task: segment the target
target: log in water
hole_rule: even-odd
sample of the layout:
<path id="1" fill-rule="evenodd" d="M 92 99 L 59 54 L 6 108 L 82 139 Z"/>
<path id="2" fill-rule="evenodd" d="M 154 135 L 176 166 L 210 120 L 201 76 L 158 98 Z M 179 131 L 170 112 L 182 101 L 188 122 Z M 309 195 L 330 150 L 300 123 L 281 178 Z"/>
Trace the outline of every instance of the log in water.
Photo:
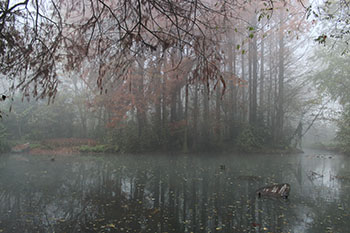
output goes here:
<path id="1" fill-rule="evenodd" d="M 268 186 L 263 187 L 257 190 L 256 192 L 259 198 L 263 196 L 270 196 L 277 197 L 288 198 L 290 191 L 290 185 L 286 183 L 282 184 L 279 184 Z"/>

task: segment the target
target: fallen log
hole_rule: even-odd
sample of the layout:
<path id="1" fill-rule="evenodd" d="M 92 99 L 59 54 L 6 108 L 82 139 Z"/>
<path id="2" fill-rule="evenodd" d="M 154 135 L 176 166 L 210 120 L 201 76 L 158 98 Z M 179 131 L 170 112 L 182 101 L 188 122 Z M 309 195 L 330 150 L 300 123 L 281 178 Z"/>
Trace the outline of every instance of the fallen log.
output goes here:
<path id="1" fill-rule="evenodd" d="M 278 184 L 269 186 L 265 186 L 257 190 L 256 192 L 259 198 L 263 196 L 281 197 L 287 199 L 289 195 L 291 189 L 289 184 L 285 183 L 281 184 Z"/>

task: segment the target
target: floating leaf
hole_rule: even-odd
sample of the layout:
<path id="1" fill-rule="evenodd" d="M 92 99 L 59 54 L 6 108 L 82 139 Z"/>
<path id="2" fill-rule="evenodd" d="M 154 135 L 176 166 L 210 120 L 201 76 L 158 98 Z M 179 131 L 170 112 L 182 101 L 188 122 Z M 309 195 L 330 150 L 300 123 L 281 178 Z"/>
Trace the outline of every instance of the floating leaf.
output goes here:
<path id="1" fill-rule="evenodd" d="M 260 225 L 260 224 L 253 222 L 252 225 L 254 227 L 259 227 Z"/>
<path id="2" fill-rule="evenodd" d="M 113 228 L 115 228 L 115 224 L 110 223 L 112 224 L 107 224 L 106 227 Z"/>

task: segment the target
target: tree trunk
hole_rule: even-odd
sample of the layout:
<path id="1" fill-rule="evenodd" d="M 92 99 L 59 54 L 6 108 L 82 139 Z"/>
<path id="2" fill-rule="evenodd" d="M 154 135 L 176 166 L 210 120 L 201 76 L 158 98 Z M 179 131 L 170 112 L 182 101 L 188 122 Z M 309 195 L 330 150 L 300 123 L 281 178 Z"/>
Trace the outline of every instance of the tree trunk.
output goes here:
<path id="1" fill-rule="evenodd" d="M 250 117 L 251 115 L 250 122 L 251 124 L 255 125 L 257 120 L 257 73 L 257 61 L 258 63 L 257 54 L 257 47 L 256 30 L 253 31 L 255 32 L 255 33 L 251 43 L 252 55 L 252 81 L 251 100 L 251 112 Z M 256 21 L 256 16 L 254 15 L 252 24 L 254 28 L 255 30 L 256 26 L 257 22 Z"/>
<path id="2" fill-rule="evenodd" d="M 194 91 L 193 108 L 193 145 L 193 149 L 196 150 L 197 150 L 198 146 L 198 122 L 199 110 L 198 93 L 199 92 L 198 88 L 199 88 L 198 84 L 198 80 L 196 78 L 195 80 Z"/>
<path id="3" fill-rule="evenodd" d="M 248 62 L 248 96 L 247 96 L 249 103 L 249 123 L 252 123 L 252 110 L 253 106 L 252 95 L 252 47 L 251 42 L 249 42 L 249 46 L 248 51 L 249 49 Z"/>
<path id="4" fill-rule="evenodd" d="M 176 96 L 177 102 L 177 115 L 179 120 L 183 119 L 183 114 L 184 116 L 183 110 L 183 106 L 181 94 L 182 84 L 178 86 L 177 91 L 177 98 Z"/>
<path id="5" fill-rule="evenodd" d="M 246 122 L 247 118 L 247 113 L 248 109 L 247 106 L 248 106 L 246 98 L 246 92 L 245 87 L 242 87 L 242 98 L 241 107 L 242 115 L 241 120 L 242 122 Z M 243 81 L 247 81 L 245 79 L 245 64 L 244 60 L 245 60 L 244 54 L 242 51 L 241 60 L 242 64 L 241 65 L 241 73 L 242 71 L 241 77 Z M 248 89 L 249 91 L 249 88 Z"/>
<path id="6" fill-rule="evenodd" d="M 264 51 L 264 31 L 262 27 L 262 32 L 261 47 L 261 51 L 260 76 L 259 96 L 259 121 L 264 122 L 265 115 L 264 90 Z"/>
<path id="7" fill-rule="evenodd" d="M 229 120 L 228 118 L 229 137 L 232 138 L 233 134 L 235 118 L 236 118 L 237 98 L 237 93 L 236 86 L 237 82 L 236 77 L 236 50 L 232 44 L 234 44 L 234 39 L 232 42 L 231 37 L 233 36 L 232 33 L 229 33 L 227 44 L 228 58 L 227 62 L 228 64 L 228 71 L 229 89 L 228 116 Z"/>
<path id="8" fill-rule="evenodd" d="M 86 137 L 87 135 L 87 121 L 86 112 L 84 112 L 84 107 L 83 100 L 79 97 L 78 96 L 78 100 L 76 105 L 79 113 L 79 117 L 81 126 L 81 131 L 79 137 Z M 81 94 L 78 87 L 77 82 L 78 82 L 78 78 L 77 77 L 73 77 L 72 79 L 73 81 L 75 97 L 77 98 L 78 95 Z"/>
<path id="9" fill-rule="evenodd" d="M 161 126 L 162 128 L 161 132 L 163 140 L 163 149 L 165 150 L 168 148 L 166 148 L 168 144 L 168 129 L 167 125 L 168 121 L 167 100 L 166 86 L 167 84 L 167 77 L 168 76 L 164 75 L 162 77 L 162 110 L 161 108 L 162 114 L 162 122 Z"/>
<path id="10" fill-rule="evenodd" d="M 146 122 L 146 117 L 144 105 L 145 104 L 144 101 L 145 96 L 144 95 L 144 59 L 142 58 L 138 60 L 138 62 L 140 71 L 140 75 L 138 79 L 138 83 L 137 98 L 136 108 L 137 112 L 138 132 L 138 139 L 141 140 L 142 140 L 141 136 L 142 137 L 144 129 Z"/>
<path id="11" fill-rule="evenodd" d="M 272 123 L 272 119 L 274 115 L 274 105 L 272 104 L 273 96 L 273 56 L 272 45 L 272 41 L 270 41 L 269 46 L 269 78 L 268 85 L 267 104 L 267 124 L 270 129 L 271 127 L 271 132 L 274 132 L 274 128 L 273 130 L 274 125 Z"/>
<path id="12" fill-rule="evenodd" d="M 284 37 L 282 27 L 279 32 L 279 61 L 279 66 L 278 64 L 279 69 L 278 80 L 278 91 L 277 110 L 276 123 L 277 129 L 277 133 L 276 135 L 277 143 L 282 143 L 281 138 L 282 140 L 283 134 L 283 125 L 284 111 L 283 107 L 284 99 Z M 282 21 L 283 17 L 282 11 L 280 17 L 281 21 Z"/>
<path id="13" fill-rule="evenodd" d="M 185 124 L 184 135 L 183 148 L 183 152 L 186 153 L 188 152 L 188 91 L 189 85 L 186 80 L 185 99 L 185 109 L 184 116 Z"/>
<path id="14" fill-rule="evenodd" d="M 209 113 L 209 87 L 205 86 L 204 88 L 203 101 L 203 140 L 204 144 L 202 145 L 208 145 L 209 141 L 209 130 L 210 126 Z"/>
<path id="15" fill-rule="evenodd" d="M 161 64 L 155 63 L 155 73 L 154 77 L 155 87 L 155 117 L 154 124 L 155 130 L 157 134 L 159 146 L 163 145 L 162 130 L 161 111 L 161 85 L 160 87 L 161 81 L 161 77 L 162 75 L 160 71 L 161 71 Z M 159 50 L 158 48 L 156 57 L 159 58 L 160 58 L 160 48 Z"/>
<path id="16" fill-rule="evenodd" d="M 220 86 L 221 84 L 219 80 L 216 87 L 216 99 L 215 114 L 216 118 L 215 123 L 215 130 L 216 140 L 219 144 L 221 140 L 221 90 Z"/>

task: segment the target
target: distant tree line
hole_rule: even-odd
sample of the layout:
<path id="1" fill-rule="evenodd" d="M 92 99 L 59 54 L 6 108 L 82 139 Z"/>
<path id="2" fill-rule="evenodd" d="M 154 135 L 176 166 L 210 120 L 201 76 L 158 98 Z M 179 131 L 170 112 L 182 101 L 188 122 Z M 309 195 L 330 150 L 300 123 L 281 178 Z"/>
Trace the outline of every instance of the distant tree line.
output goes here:
<path id="1" fill-rule="evenodd" d="M 118 144 L 126 151 L 139 151 L 159 149 L 192 150 L 220 149 L 232 147 L 250 151 L 259 150 L 265 147 L 285 148 L 295 144 L 298 126 L 305 120 L 305 116 L 317 101 L 307 94 L 307 82 L 303 77 L 299 55 L 295 51 L 303 44 L 302 35 L 311 25 L 303 19 L 315 11 L 298 1 L 253 1 L 249 3 L 238 1 L 139 1 L 116 1 L 86 0 L 78 2 L 66 0 L 47 3 L 39 1 L 1 2 L 0 28 L 1 72 L 10 83 L 6 96 L 15 96 L 12 91 L 20 89 L 23 94 L 22 99 L 45 98 L 56 103 L 42 111 L 42 101 L 32 105 L 24 104 L 23 110 L 17 101 L 12 102 L 13 110 L 9 115 L 18 113 L 13 108 L 17 105 L 23 115 L 6 119 L 13 122 L 16 118 L 18 125 L 28 124 L 30 115 L 32 127 L 25 130 L 17 126 L 17 132 L 13 131 L 16 125 L 5 124 L 12 136 L 25 137 L 36 134 L 34 138 L 79 136 L 97 138 L 105 142 Z M 34 118 L 35 115 L 48 118 Z M 61 95 L 56 94 L 58 90 L 62 91 Z"/>

